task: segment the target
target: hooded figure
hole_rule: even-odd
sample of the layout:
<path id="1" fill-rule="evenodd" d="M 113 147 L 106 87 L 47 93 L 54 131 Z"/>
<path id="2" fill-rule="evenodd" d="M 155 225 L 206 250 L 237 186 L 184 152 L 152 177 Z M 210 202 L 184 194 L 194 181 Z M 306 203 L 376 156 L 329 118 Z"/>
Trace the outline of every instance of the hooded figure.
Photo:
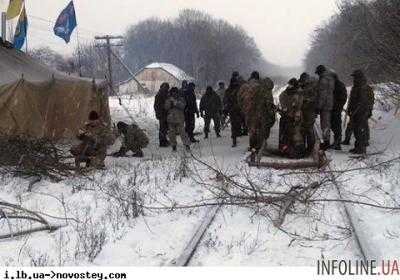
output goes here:
<path id="1" fill-rule="evenodd" d="M 357 70 L 353 72 L 352 76 L 354 80 L 354 84 L 350 94 L 350 98 L 348 107 L 348 111 L 354 132 L 356 140 L 355 144 L 355 148 L 350 151 L 351 153 L 360 154 L 365 154 L 368 143 L 368 122 L 369 118 L 371 118 L 375 100 L 374 96 L 374 92 L 372 88 L 368 85 L 367 80 L 362 70 Z"/>
<path id="2" fill-rule="evenodd" d="M 167 116 L 167 112 L 165 109 L 165 103 L 169 95 L 169 89 L 170 87 L 168 83 L 163 83 L 160 87 L 160 88 L 156 96 L 155 95 L 154 109 L 156 116 L 156 117 L 159 122 L 159 146 L 162 147 L 168 147 L 170 144 L 167 138 L 168 128 Z"/>
<path id="3" fill-rule="evenodd" d="M 319 76 L 319 79 L 317 89 L 317 106 L 316 110 L 320 115 L 321 127 L 323 135 L 323 143 L 320 147 L 324 150 L 328 149 L 330 146 L 331 117 L 333 108 L 334 98 L 335 83 L 334 74 L 326 69 L 326 67 L 320 64 L 317 68 L 315 73 Z"/>
<path id="4" fill-rule="evenodd" d="M 300 92 L 298 80 L 293 78 L 288 82 L 288 86 L 283 93 L 279 97 L 281 109 L 281 117 L 279 129 L 279 148 L 283 155 L 285 155 L 291 158 L 299 158 L 304 157 L 304 141 L 302 133 L 302 122 L 303 118 L 302 114 L 303 102 L 303 97 Z"/>
<path id="5" fill-rule="evenodd" d="M 185 118 L 185 114 L 186 102 L 184 97 L 179 92 L 178 88 L 174 87 L 170 91 L 169 96 L 165 103 L 165 109 L 167 113 L 168 131 L 169 139 L 171 143 L 174 153 L 177 149 L 177 143 L 176 136 L 180 135 L 181 139 L 187 150 L 190 150 L 190 141 L 186 133 L 184 128 Z"/>
<path id="6" fill-rule="evenodd" d="M 220 132 L 222 104 L 220 97 L 217 94 L 211 87 L 207 87 L 206 92 L 201 99 L 200 104 L 200 109 L 201 117 L 203 117 L 205 122 L 204 131 L 206 140 L 210 131 L 210 126 L 211 120 L 213 120 L 214 126 L 215 131 L 218 138 L 221 137 Z"/>

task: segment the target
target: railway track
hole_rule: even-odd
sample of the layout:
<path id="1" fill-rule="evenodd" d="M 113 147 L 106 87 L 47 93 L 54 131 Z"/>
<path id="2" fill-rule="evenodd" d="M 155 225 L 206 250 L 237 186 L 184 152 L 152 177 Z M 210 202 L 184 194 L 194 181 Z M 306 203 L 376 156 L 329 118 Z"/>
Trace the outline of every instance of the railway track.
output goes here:
<path id="1" fill-rule="evenodd" d="M 208 208 L 208 210 L 204 216 L 201 220 L 199 224 L 194 230 L 192 234 L 190 239 L 185 246 L 181 254 L 168 265 L 173 266 L 182 267 L 189 266 L 192 259 L 203 237 L 215 218 L 222 206 L 223 205 L 219 205 Z M 368 249 L 368 244 L 364 244 L 360 238 L 359 231 L 356 227 L 355 224 L 356 217 L 350 210 L 346 203 L 342 203 L 344 209 L 345 215 L 345 219 L 347 220 L 352 232 L 352 235 L 354 239 L 359 253 L 363 260 L 364 261 L 369 261 L 367 247 Z M 343 194 L 340 189 L 340 185 L 331 171 L 330 173 L 332 182 L 338 195 L 339 199 L 344 200 Z M 325 168 L 332 171 L 331 164 L 328 160 Z"/>
<path id="2" fill-rule="evenodd" d="M 355 226 L 355 220 L 356 218 L 354 214 L 350 211 L 348 205 L 347 207 L 346 203 L 342 202 L 343 207 L 345 212 L 345 215 L 351 228 L 352 233 L 355 241 L 357 245 L 359 253 L 360 253 L 363 259 L 363 261 L 365 261 L 369 260 L 366 253 L 367 244 L 364 244 L 360 238 L 359 232 Z M 331 178 L 337 192 L 338 196 L 340 200 L 344 200 L 344 198 L 342 192 L 341 192 L 339 184 L 333 174 L 332 172 L 331 174 Z M 329 171 L 332 171 L 330 164 L 326 167 L 328 167 Z"/>
<path id="3" fill-rule="evenodd" d="M 194 254 L 195 253 L 200 242 L 205 233 L 213 221 L 216 215 L 220 209 L 221 205 L 210 207 L 203 218 L 200 223 L 195 229 L 193 233 L 191 238 L 180 255 L 176 259 L 171 262 L 170 266 L 176 266 L 181 267 L 188 266 Z"/>

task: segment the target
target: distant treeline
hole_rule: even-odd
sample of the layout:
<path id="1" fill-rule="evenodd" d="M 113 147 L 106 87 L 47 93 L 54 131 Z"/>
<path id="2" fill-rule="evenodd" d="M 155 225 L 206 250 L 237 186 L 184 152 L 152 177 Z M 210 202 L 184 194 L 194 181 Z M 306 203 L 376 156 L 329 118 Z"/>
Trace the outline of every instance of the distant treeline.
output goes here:
<path id="1" fill-rule="evenodd" d="M 224 20 L 216 19 L 205 13 L 195 10 L 187 9 L 182 11 L 176 19 L 168 20 L 162 20 L 158 18 L 151 18 L 140 22 L 130 27 L 125 36 L 124 59 L 131 68 L 137 70 L 153 62 L 167 62 L 177 65 L 204 85 L 209 84 L 213 85 L 220 79 L 228 79 L 230 74 L 235 70 L 239 71 L 247 76 L 253 70 L 268 70 L 268 64 L 264 59 L 253 38 L 248 35 L 240 26 L 234 26 Z"/>
<path id="2" fill-rule="evenodd" d="M 134 73 L 152 62 L 164 62 L 174 64 L 182 69 L 195 78 L 201 87 L 208 85 L 214 86 L 220 80 L 228 81 L 232 71 L 239 71 L 247 79 L 252 71 L 257 70 L 266 75 L 278 76 L 277 81 L 285 80 L 281 76 L 283 69 L 266 61 L 257 46 L 253 38 L 248 35 L 244 29 L 239 26 L 235 26 L 224 20 L 214 18 L 208 14 L 195 10 L 187 9 L 181 11 L 177 18 L 166 20 L 155 18 L 146 19 L 128 28 L 124 41 L 124 47 L 115 49 Z M 64 72 L 68 68 L 70 72 L 80 73 L 86 77 L 104 78 L 107 73 L 106 61 L 106 53 L 101 49 L 95 47 L 94 43 L 79 47 L 70 58 L 66 59 L 63 68 Z M 62 58 L 47 48 L 37 50 L 32 53 L 51 66 L 58 68 L 63 64 Z M 114 60 L 114 81 L 121 81 L 128 78 L 128 73 Z"/>
<path id="3" fill-rule="evenodd" d="M 363 69 L 371 81 L 376 82 L 391 82 L 400 83 L 400 0 L 374 0 L 370 1 L 360 0 L 345 0 L 338 4 L 339 10 L 338 14 L 334 16 L 325 24 L 317 29 L 312 36 L 312 43 L 311 48 L 305 58 L 305 65 L 308 71 L 313 71 L 318 64 L 325 64 L 334 69 L 344 80 L 349 81 L 350 73 L 355 69 Z"/>

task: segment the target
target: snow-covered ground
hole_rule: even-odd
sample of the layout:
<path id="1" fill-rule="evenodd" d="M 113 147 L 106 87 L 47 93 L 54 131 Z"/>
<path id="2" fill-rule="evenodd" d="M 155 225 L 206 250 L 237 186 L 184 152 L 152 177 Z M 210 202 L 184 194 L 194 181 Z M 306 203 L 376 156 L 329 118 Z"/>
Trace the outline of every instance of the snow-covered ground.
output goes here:
<path id="1" fill-rule="evenodd" d="M 215 173 L 190 157 L 181 149 L 175 155 L 168 149 L 158 149 L 158 125 L 154 116 L 151 98 L 124 99 L 121 107 L 116 99 L 109 99 L 113 120 L 135 121 L 146 130 L 151 139 L 149 147 L 145 149 L 145 159 L 126 158 L 122 159 L 106 158 L 107 170 L 84 177 L 71 178 L 59 183 L 41 182 L 35 185 L 32 192 L 27 192 L 28 182 L 21 179 L 6 177 L 0 179 L 0 199 L 20 204 L 26 208 L 44 213 L 50 222 L 66 226 L 53 233 L 42 232 L 20 238 L 0 241 L 0 265 L 90 265 L 155 266 L 168 265 L 179 255 L 207 210 L 207 207 L 183 207 L 200 203 L 213 196 L 212 189 L 205 186 L 218 184 Z M 207 231 L 190 264 L 195 265 L 304 265 L 315 265 L 317 258 L 361 259 L 361 254 L 351 233 L 342 202 L 321 202 L 314 208 L 301 214 L 287 216 L 281 230 L 275 228 L 270 220 L 248 208 L 224 205 Z M 322 178 L 323 174 L 291 175 L 281 176 L 287 172 L 262 169 L 250 169 L 244 162 L 247 151 L 247 138 L 241 138 L 239 147 L 232 150 L 229 129 L 225 129 L 220 140 L 214 136 L 193 146 L 192 153 L 203 161 L 238 181 L 245 183 L 248 175 L 260 184 L 267 184 L 276 190 L 283 190 L 289 186 Z M 395 257 L 400 250 L 400 218 L 399 213 L 364 206 L 348 204 L 354 216 L 362 244 L 369 258 L 384 258 Z M 349 199 L 385 205 L 399 205 L 399 163 L 374 170 L 360 169 L 350 173 L 345 173 L 338 179 L 343 187 L 344 196 Z M 362 167 L 395 157 L 399 150 L 400 123 L 393 115 L 393 111 L 383 113 L 380 109 L 376 111 L 370 151 L 385 151 L 381 154 L 362 160 L 349 159 L 346 152 L 328 152 L 333 161 L 330 168 L 339 170 Z M 136 219 L 133 214 L 132 197 L 136 194 L 144 206 L 143 213 Z M 337 199 L 337 191 L 331 185 L 322 189 L 323 197 Z M 4 218 L 0 223 L 0 232 L 8 232 L 8 227 Z M 198 132 L 202 131 L 202 120 L 198 120 Z M 114 151 L 119 147 L 117 142 L 108 152 Z M 272 138 L 277 138 L 277 129 L 272 132 Z"/>

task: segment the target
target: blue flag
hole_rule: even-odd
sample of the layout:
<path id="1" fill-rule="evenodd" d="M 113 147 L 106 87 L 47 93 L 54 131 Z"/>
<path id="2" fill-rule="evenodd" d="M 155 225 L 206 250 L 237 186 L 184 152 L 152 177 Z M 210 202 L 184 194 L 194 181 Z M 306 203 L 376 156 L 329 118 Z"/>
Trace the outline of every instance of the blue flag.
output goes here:
<path id="1" fill-rule="evenodd" d="M 66 8 L 62 11 L 57 20 L 54 27 L 54 32 L 56 36 L 60 37 L 65 40 L 66 43 L 69 43 L 71 35 L 76 26 L 77 26 L 76 17 L 73 1 L 71 1 Z"/>
<path id="2" fill-rule="evenodd" d="M 25 8 L 24 6 L 20 15 L 17 26 L 15 31 L 14 38 L 14 42 L 13 44 L 15 49 L 19 49 L 20 50 L 23 46 L 24 45 L 27 34 L 28 25 L 28 21 Z"/>

